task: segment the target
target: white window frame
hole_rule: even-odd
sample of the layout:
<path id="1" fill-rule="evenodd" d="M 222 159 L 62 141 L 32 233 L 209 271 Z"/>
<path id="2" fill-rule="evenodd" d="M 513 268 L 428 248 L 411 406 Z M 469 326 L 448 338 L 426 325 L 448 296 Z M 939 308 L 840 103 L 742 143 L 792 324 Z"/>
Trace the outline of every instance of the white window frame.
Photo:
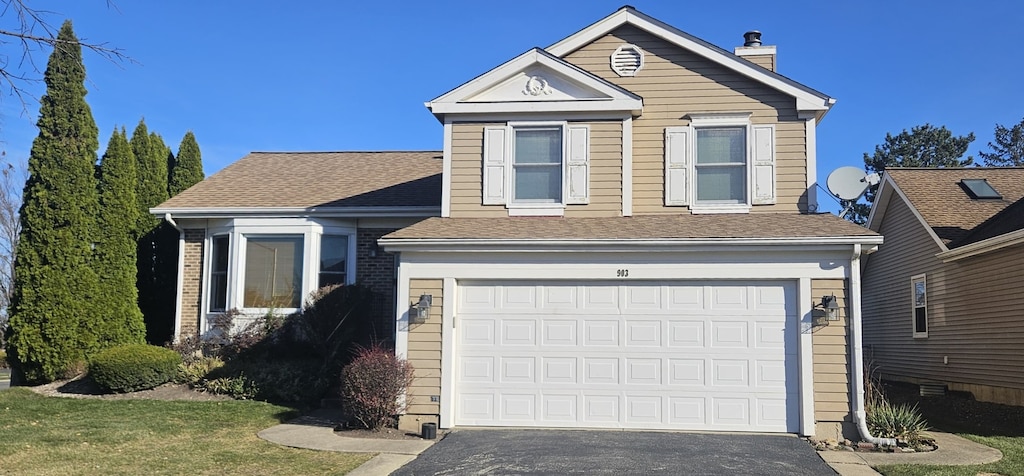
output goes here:
<path id="1" fill-rule="evenodd" d="M 305 301 L 317 288 L 319 280 L 320 245 L 322 235 L 339 235 L 348 237 L 346 272 L 346 284 L 354 284 L 356 279 L 357 231 L 355 224 L 336 220 L 321 220 L 310 218 L 239 218 L 231 220 L 224 220 L 212 227 L 208 227 L 204 245 L 201 310 L 203 310 L 201 328 L 204 333 L 211 329 L 209 316 L 222 314 L 233 309 L 239 310 L 243 316 L 258 317 L 272 311 L 281 314 L 287 314 L 298 311 L 300 307 L 286 308 L 244 307 L 244 284 L 246 249 L 248 236 L 294 236 L 299 235 L 303 237 L 303 261 L 300 306 L 304 305 Z M 212 298 L 212 254 L 214 237 L 228 235 L 229 259 L 227 277 L 226 311 L 215 311 L 210 309 Z M 244 323 L 236 323 L 236 328 Z"/>
<path id="2" fill-rule="evenodd" d="M 926 274 L 920 274 L 911 277 L 911 325 L 913 338 L 927 338 L 930 325 L 928 309 L 928 292 Z M 924 309 L 924 332 L 918 331 L 917 322 L 917 309 Z M 924 304 L 919 306 L 917 303 L 917 284 L 920 283 L 924 286 Z"/>
<path id="3" fill-rule="evenodd" d="M 690 196 L 689 201 L 691 213 L 697 214 L 706 213 L 749 213 L 752 206 L 753 185 L 753 132 L 750 120 L 751 113 L 721 114 L 689 114 L 691 121 L 689 127 L 689 148 L 692 153 L 688 166 L 688 175 L 691 181 L 688 192 Z M 745 132 L 745 156 L 744 169 L 745 190 L 743 203 L 731 203 L 699 202 L 697 198 L 698 181 L 697 172 L 697 130 L 705 128 L 724 128 L 727 127 L 743 127 Z"/>
<path id="4" fill-rule="evenodd" d="M 567 205 L 566 172 L 569 153 L 568 126 L 567 121 L 524 121 L 520 122 L 509 122 L 506 126 L 506 170 L 505 185 L 508 192 L 506 206 L 510 216 L 562 216 Z M 560 186 L 560 196 L 558 202 L 539 202 L 517 201 L 515 197 L 515 133 L 517 129 L 523 130 L 534 129 L 550 129 L 559 127 L 561 135 L 561 154 L 559 182 Z"/>

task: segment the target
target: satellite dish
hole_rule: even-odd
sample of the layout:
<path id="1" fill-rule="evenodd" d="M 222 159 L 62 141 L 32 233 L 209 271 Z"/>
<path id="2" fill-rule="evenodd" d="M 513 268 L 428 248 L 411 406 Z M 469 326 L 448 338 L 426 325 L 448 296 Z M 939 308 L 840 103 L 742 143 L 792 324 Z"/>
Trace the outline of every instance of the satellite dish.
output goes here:
<path id="1" fill-rule="evenodd" d="M 840 213 L 840 217 L 844 217 L 852 207 L 852 203 L 856 201 L 865 194 L 869 187 L 879 183 L 879 177 L 877 173 L 865 174 L 865 172 L 859 168 L 851 166 L 845 166 L 837 169 L 830 173 L 827 179 L 827 186 L 829 191 L 835 196 L 851 203 Z"/>

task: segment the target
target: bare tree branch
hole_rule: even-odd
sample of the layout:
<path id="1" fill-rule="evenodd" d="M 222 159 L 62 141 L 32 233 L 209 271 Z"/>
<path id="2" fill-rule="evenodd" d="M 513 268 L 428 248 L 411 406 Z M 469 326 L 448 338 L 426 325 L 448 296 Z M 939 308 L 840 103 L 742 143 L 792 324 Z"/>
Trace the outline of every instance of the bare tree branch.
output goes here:
<path id="1" fill-rule="evenodd" d="M 30 102 L 38 99 L 32 92 L 30 86 L 41 81 L 42 70 L 37 63 L 37 57 L 64 41 L 57 38 L 58 27 L 47 18 L 57 13 L 31 7 L 26 0 L 0 0 L 0 48 L 0 91 L 6 90 L 7 95 L 16 97 L 22 106 L 22 112 L 26 114 Z M 102 42 L 92 42 L 82 37 L 77 43 L 81 48 L 92 52 L 117 65 L 136 62 L 121 49 Z M 117 11 L 117 6 L 110 0 L 106 1 L 107 8 Z M 11 61 L 17 56 L 18 61 Z"/>

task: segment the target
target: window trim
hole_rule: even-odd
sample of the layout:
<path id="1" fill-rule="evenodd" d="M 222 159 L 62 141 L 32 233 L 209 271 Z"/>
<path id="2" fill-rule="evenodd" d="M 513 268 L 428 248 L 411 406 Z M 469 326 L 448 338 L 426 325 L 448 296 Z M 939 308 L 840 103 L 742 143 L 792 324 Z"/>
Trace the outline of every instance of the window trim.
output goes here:
<path id="1" fill-rule="evenodd" d="M 719 114 L 690 114 L 689 135 L 689 148 L 692 153 L 692 157 L 688 164 L 688 175 L 692 181 L 687 192 L 690 196 L 689 203 L 690 212 L 694 214 L 715 213 L 749 213 L 753 203 L 753 163 L 754 159 L 753 142 L 753 131 L 750 119 L 751 113 L 729 113 Z M 697 196 L 698 183 L 697 170 L 698 155 L 697 150 L 697 130 L 708 128 L 726 128 L 729 127 L 744 128 L 744 145 L 745 159 L 742 165 L 744 169 L 744 197 L 742 203 L 699 202 Z"/>
<path id="2" fill-rule="evenodd" d="M 333 220 L 306 218 L 237 218 L 219 221 L 215 225 L 207 227 L 203 254 L 203 273 L 200 304 L 201 314 L 200 330 L 203 334 L 211 329 L 210 316 L 222 314 L 236 308 L 245 316 L 259 316 L 271 311 L 285 313 L 298 311 L 312 292 L 316 291 L 319 280 L 319 263 L 321 236 L 326 235 L 348 236 L 346 272 L 346 284 L 354 284 L 356 279 L 357 243 L 358 235 L 355 223 L 346 223 Z M 245 253 L 247 236 L 302 236 L 303 255 L 300 308 L 244 308 Z M 212 297 L 213 238 L 228 236 L 228 260 L 226 305 L 223 311 L 211 309 Z"/>
<path id="3" fill-rule="evenodd" d="M 912 337 L 916 339 L 927 338 L 930 325 L 928 313 L 928 292 L 926 274 L 918 274 L 910 278 L 911 319 Z M 917 305 L 917 283 L 922 283 L 924 287 L 924 303 L 921 307 Z M 919 331 L 917 324 L 917 309 L 923 309 L 924 313 L 924 331 Z"/>
<path id="4" fill-rule="evenodd" d="M 506 207 L 510 216 L 562 216 L 568 202 L 566 186 L 566 172 L 569 154 L 568 125 L 567 121 L 518 121 L 506 123 L 507 138 L 505 146 L 506 166 L 505 182 L 507 192 Z M 559 164 L 559 180 L 560 196 L 557 202 L 517 202 L 515 198 L 515 133 L 517 129 L 548 129 L 556 127 L 560 129 L 561 137 L 561 160 Z"/>

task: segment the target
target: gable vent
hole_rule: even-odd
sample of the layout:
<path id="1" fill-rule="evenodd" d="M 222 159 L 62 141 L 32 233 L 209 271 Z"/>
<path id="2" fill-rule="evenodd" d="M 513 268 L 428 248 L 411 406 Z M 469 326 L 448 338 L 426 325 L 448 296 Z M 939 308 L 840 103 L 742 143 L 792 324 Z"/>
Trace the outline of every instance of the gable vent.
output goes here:
<path id="1" fill-rule="evenodd" d="M 614 72 L 620 76 L 625 77 L 630 77 L 634 76 L 643 68 L 644 62 L 644 55 L 641 49 L 635 45 L 627 44 L 618 47 L 613 53 L 610 58 L 611 67 Z"/>

